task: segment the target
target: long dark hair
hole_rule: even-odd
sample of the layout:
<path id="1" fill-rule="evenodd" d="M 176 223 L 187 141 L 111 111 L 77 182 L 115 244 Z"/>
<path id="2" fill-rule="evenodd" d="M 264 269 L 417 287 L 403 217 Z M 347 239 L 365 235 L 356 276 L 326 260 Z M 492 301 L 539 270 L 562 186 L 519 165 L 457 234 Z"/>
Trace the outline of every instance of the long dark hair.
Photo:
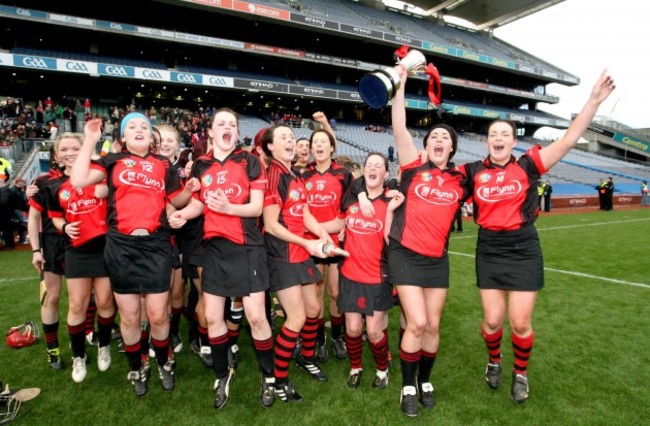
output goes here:
<path id="1" fill-rule="evenodd" d="M 436 129 L 441 128 L 446 130 L 449 132 L 452 142 L 452 150 L 449 156 L 449 160 L 452 159 L 457 150 L 458 139 L 458 135 L 455 129 L 448 125 L 443 123 L 439 123 L 430 128 L 428 132 L 425 135 L 423 139 L 423 145 L 426 150 L 428 138 L 432 132 Z"/>

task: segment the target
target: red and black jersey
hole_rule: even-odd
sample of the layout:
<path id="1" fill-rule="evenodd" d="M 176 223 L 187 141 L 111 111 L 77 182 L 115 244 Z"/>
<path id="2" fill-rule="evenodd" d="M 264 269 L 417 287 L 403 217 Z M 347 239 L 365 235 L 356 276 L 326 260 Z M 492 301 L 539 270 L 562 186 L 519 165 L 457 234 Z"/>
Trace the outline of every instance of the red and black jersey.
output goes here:
<path id="1" fill-rule="evenodd" d="M 280 210 L 278 222 L 294 234 L 304 238 L 306 233 L 303 216 L 303 211 L 307 201 L 307 195 L 302 177 L 296 175 L 277 160 L 273 159 L 267 170 L 268 185 L 265 197 L 264 207 L 275 204 L 279 205 Z M 278 259 L 293 263 L 300 263 L 310 258 L 309 252 L 302 246 L 287 242 L 265 232 L 264 238 L 268 256 L 272 259 Z"/>
<path id="2" fill-rule="evenodd" d="M 442 170 L 435 166 L 429 161 L 423 163 L 418 159 L 407 165 L 401 166 L 401 173 L 400 190 L 405 196 L 405 201 L 395 212 L 390 233 L 390 238 L 397 240 L 405 247 L 424 256 L 435 257 L 443 256 L 447 248 L 451 224 L 462 201 L 470 194 L 467 189 L 464 175 L 450 162 L 447 169 Z"/>
<path id="3" fill-rule="evenodd" d="M 353 181 L 353 177 L 347 168 L 332 160 L 330 167 L 322 173 L 317 170 L 315 163 L 311 163 L 302 174 L 308 195 L 307 199 L 310 212 L 318 222 L 326 222 L 334 219 L 338 216 L 343 196 Z M 338 234 L 330 234 L 334 244 L 338 244 Z M 306 237 L 312 239 L 317 239 L 316 236 L 308 232 Z"/>
<path id="4" fill-rule="evenodd" d="M 182 189 L 178 174 L 166 157 L 160 155 L 148 154 L 143 157 L 126 152 L 121 153 L 113 153 L 92 162 L 91 168 L 102 171 L 107 177 L 108 191 L 108 210 L 107 221 L 110 228 L 124 234 L 130 234 L 136 229 L 146 229 L 149 233 L 153 233 L 163 226 L 167 226 L 166 203 L 175 197 Z"/>
<path id="5" fill-rule="evenodd" d="M 473 193 L 474 208 L 473 213 L 475 222 L 483 228 L 496 231 L 507 230 L 515 230 L 535 222 L 539 212 L 537 188 L 540 176 L 547 172 L 542 163 L 539 154 L 540 146 L 535 146 L 529 150 L 517 160 L 513 157 L 505 166 L 495 165 L 488 159 L 467 164 L 463 166 Z"/>
<path id="6" fill-rule="evenodd" d="M 60 232 L 54 227 L 51 219 L 47 213 L 47 201 L 49 197 L 48 193 L 50 184 L 54 184 L 60 180 L 66 181 L 69 177 L 65 175 L 56 169 L 52 169 L 47 173 L 39 176 L 34 183 L 38 188 L 38 192 L 28 200 L 29 207 L 32 207 L 41 212 L 41 218 L 42 228 L 41 232 L 51 234 Z"/>
<path id="7" fill-rule="evenodd" d="M 91 185 L 84 188 L 76 188 L 72 186 L 69 179 L 64 180 L 60 179 L 51 184 L 47 202 L 48 208 L 48 215 L 50 218 L 59 217 L 64 217 L 67 222 L 75 222 L 80 221 L 79 228 L 79 238 L 70 240 L 73 247 L 79 247 L 98 236 L 106 234 L 108 227 L 106 220 L 107 208 L 107 204 L 106 199 L 96 198 L 95 193 L 96 185 Z"/>
<path id="8" fill-rule="evenodd" d="M 215 159 L 211 151 L 205 155 L 197 159 L 192 166 L 191 176 L 199 179 L 201 186 L 195 197 L 205 205 L 207 197 L 220 188 L 228 198 L 231 204 L 247 204 L 250 200 L 251 189 L 265 191 L 267 185 L 266 174 L 258 158 L 243 150 L 236 150 L 222 161 Z M 263 241 L 260 229 L 258 225 L 259 217 L 253 217 L 247 218 L 228 215 L 213 211 L 206 206 L 204 210 L 204 239 L 219 237 L 225 238 L 237 244 L 256 245 L 262 245 Z"/>
<path id="9" fill-rule="evenodd" d="M 345 223 L 346 234 L 345 243 L 345 249 L 350 252 L 350 256 L 345 258 L 339 272 L 350 280 L 361 283 L 377 285 L 386 281 L 387 262 L 384 235 L 387 207 L 390 199 L 382 195 L 371 200 L 375 210 L 374 218 L 367 218 L 361 213 L 357 197 L 349 190 L 344 196 L 341 207 Z"/>

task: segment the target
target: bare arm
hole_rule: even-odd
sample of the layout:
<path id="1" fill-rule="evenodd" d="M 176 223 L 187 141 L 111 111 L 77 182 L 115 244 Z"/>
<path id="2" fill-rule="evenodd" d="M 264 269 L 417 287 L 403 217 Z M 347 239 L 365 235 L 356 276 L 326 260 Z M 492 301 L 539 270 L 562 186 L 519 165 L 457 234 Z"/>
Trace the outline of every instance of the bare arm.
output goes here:
<path id="1" fill-rule="evenodd" d="M 320 223 L 321 227 L 329 234 L 339 233 L 344 227 L 345 225 L 345 220 L 337 217 L 337 218 L 331 220 L 327 222 L 324 222 Z"/>
<path id="2" fill-rule="evenodd" d="M 593 88 L 589 98 L 578 115 L 575 118 L 563 136 L 559 139 L 540 151 L 540 156 L 545 169 L 548 170 L 560 161 L 572 148 L 576 146 L 577 142 L 587 129 L 602 102 L 610 95 L 615 88 L 614 81 L 605 68 L 600 75 Z"/>
<path id="3" fill-rule="evenodd" d="M 94 184 L 101 182 L 105 177 L 104 173 L 90 168 L 91 158 L 95 148 L 96 144 L 101 138 L 101 132 L 102 120 L 98 118 L 87 122 L 84 128 L 84 142 L 73 165 L 70 176 L 70 182 L 73 186 L 82 188 Z"/>
<path id="4" fill-rule="evenodd" d="M 39 273 L 42 272 L 43 265 L 45 262 L 41 251 L 39 233 L 40 222 L 41 216 L 41 212 L 34 207 L 30 207 L 28 219 L 28 235 L 33 252 L 32 265 L 36 268 Z"/>
<path id="5" fill-rule="evenodd" d="M 193 177 L 186 182 L 183 190 L 177 195 L 171 201 L 172 206 L 178 209 L 182 208 L 186 206 L 190 200 L 192 194 L 200 189 L 200 184 L 197 178 Z"/>
<path id="6" fill-rule="evenodd" d="M 405 94 L 405 87 L 407 79 L 407 73 L 403 65 L 396 65 L 395 70 L 400 74 L 400 84 L 394 97 L 391 109 L 391 118 L 393 131 L 400 165 L 410 164 L 418 158 L 419 152 L 413 141 L 412 137 L 407 128 L 406 123 Z"/>
<path id="7" fill-rule="evenodd" d="M 204 204 L 196 199 L 192 198 L 187 205 L 182 209 L 169 214 L 169 218 L 168 220 L 171 227 L 175 229 L 181 228 L 187 221 L 195 218 L 202 214 L 204 210 Z"/>
<path id="8" fill-rule="evenodd" d="M 309 211 L 308 205 L 305 205 L 303 212 L 303 218 L 306 229 L 313 234 L 317 236 L 324 242 L 332 242 L 331 238 L 329 234 L 325 229 Z"/>
<path id="9" fill-rule="evenodd" d="M 308 240 L 297 235 L 291 232 L 278 221 L 280 212 L 280 208 L 278 204 L 274 204 L 263 207 L 264 231 L 269 234 L 284 241 L 302 246 L 313 256 L 326 257 L 320 248 L 321 248 L 322 241 L 318 240 Z"/>
<path id="10" fill-rule="evenodd" d="M 324 113 L 320 111 L 316 111 L 312 116 L 313 120 L 320 124 L 323 129 L 332 135 L 336 140 L 336 135 L 329 122 L 329 121 Z"/>
<path id="11" fill-rule="evenodd" d="M 391 227 L 394 216 L 394 211 L 403 203 L 404 199 L 404 195 L 400 192 L 396 190 L 391 190 L 387 195 L 392 196 L 392 198 L 388 205 L 387 209 L 386 220 L 385 218 L 384 237 L 387 244 L 390 231 Z"/>

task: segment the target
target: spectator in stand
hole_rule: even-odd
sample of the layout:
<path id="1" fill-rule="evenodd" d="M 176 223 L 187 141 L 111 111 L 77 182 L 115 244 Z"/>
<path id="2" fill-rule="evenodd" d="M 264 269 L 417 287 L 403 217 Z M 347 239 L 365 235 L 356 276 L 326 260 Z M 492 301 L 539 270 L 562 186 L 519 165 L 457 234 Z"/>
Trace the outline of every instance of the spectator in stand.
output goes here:
<path id="1" fill-rule="evenodd" d="M 44 120 L 43 114 L 44 110 L 44 105 L 43 107 L 42 101 L 39 100 L 36 106 L 35 110 L 35 114 L 34 118 L 37 125 L 41 125 L 41 126 L 45 123 Z"/>
<path id="2" fill-rule="evenodd" d="M 55 123 L 52 121 L 48 122 L 48 123 L 49 139 L 52 140 L 56 140 L 59 132 L 59 130 Z"/>
<path id="3" fill-rule="evenodd" d="M 14 180 L 14 184 L 11 188 L 14 206 L 14 214 L 15 230 L 18 232 L 20 244 L 27 244 L 27 227 L 29 212 L 29 206 L 26 191 L 26 181 L 22 178 L 18 178 Z"/>
<path id="4" fill-rule="evenodd" d="M 111 118 L 108 118 L 104 120 L 103 134 L 104 138 L 108 140 L 112 140 L 113 138 L 113 133 L 115 129 L 115 126 Z"/>
<path id="5" fill-rule="evenodd" d="M 16 208 L 10 187 L 6 183 L 4 179 L 0 178 L 0 228 L 4 242 L 4 250 L 13 250 L 15 247 L 15 242 L 14 233 L 15 225 L 13 219 L 15 207 Z"/>
<path id="6" fill-rule="evenodd" d="M 45 106 L 45 108 L 43 114 L 43 122 L 46 123 L 55 122 L 56 120 L 56 112 L 52 106 Z"/>
<path id="7" fill-rule="evenodd" d="M 89 98 L 86 98 L 83 103 L 84 111 L 85 114 L 91 114 L 91 106 L 92 106 L 91 102 Z"/>

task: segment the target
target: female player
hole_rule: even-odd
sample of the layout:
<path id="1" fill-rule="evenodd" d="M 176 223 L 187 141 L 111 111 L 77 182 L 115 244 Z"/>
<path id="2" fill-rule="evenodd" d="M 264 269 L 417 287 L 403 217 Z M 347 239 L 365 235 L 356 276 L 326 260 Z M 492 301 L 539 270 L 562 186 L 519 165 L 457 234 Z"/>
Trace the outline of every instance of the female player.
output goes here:
<path id="1" fill-rule="evenodd" d="M 345 313 L 345 339 L 351 367 L 347 383 L 349 387 L 356 388 L 360 385 L 362 376 L 363 328 L 365 318 L 367 336 L 377 368 L 373 388 L 385 389 L 388 383 L 388 338 L 385 332 L 387 321 L 387 311 L 393 306 L 392 289 L 387 280 L 386 247 L 385 237 L 390 226 L 394 210 L 404 201 L 403 194 L 397 191 L 386 192 L 389 163 L 385 156 L 377 152 L 371 152 L 364 161 L 363 190 L 374 207 L 374 217 L 370 219 L 364 217 L 359 206 L 358 199 L 351 190 L 346 193 L 341 204 L 341 217 L 334 221 L 324 225 L 328 231 L 339 231 L 345 227 L 345 248 L 351 255 L 344 259 L 340 271 L 340 281 L 339 306 Z M 336 225 L 333 229 L 329 225 Z"/>
<path id="2" fill-rule="evenodd" d="M 53 144 L 50 152 L 51 158 L 49 172 L 38 177 L 33 185 L 28 188 L 27 192 L 29 199 L 28 234 L 33 253 L 32 264 L 42 276 L 45 285 L 46 297 L 41 302 L 41 319 L 43 326 L 48 362 L 49 366 L 56 370 L 61 370 L 65 367 L 61 356 L 58 336 L 59 322 L 59 307 L 62 283 L 62 276 L 64 272 L 64 261 L 65 251 L 69 242 L 67 238 L 57 231 L 47 213 L 47 198 L 48 186 L 60 180 L 69 179 L 61 172 L 61 167 L 65 167 L 65 160 L 66 152 L 56 150 L 61 147 Z"/>
<path id="3" fill-rule="evenodd" d="M 170 306 L 171 314 L 169 339 L 174 353 L 178 353 L 182 350 L 183 344 L 179 329 L 181 316 L 185 313 L 185 305 L 186 283 L 188 279 L 198 279 L 197 269 L 189 264 L 189 260 L 195 247 L 200 243 L 202 235 L 201 218 L 187 222 L 181 229 L 172 230 L 174 245 L 174 256 L 173 269 L 171 281 Z M 155 126 L 160 134 L 159 153 L 169 159 L 180 178 L 182 183 L 186 182 L 185 165 L 188 161 L 185 155 L 181 160 L 181 148 L 180 135 L 177 129 L 169 125 Z"/>
<path id="4" fill-rule="evenodd" d="M 228 330 L 225 320 L 225 304 L 227 298 L 242 297 L 245 315 L 251 327 L 253 342 L 262 373 L 261 394 L 261 404 L 268 408 L 274 403 L 273 348 L 272 333 L 265 314 L 265 292 L 269 287 L 269 281 L 262 235 L 258 223 L 263 207 L 266 184 L 266 175 L 260 161 L 248 152 L 236 148 L 238 137 L 238 118 L 234 111 L 224 107 L 213 114 L 208 132 L 213 149 L 193 163 L 191 175 L 201 182 L 200 190 L 187 207 L 172 214 L 169 225 L 177 229 L 189 219 L 204 215 L 203 269 L 201 283 L 211 351 L 216 379 L 214 385 L 216 409 L 221 409 L 227 402 L 234 370 L 228 368 Z"/>
<path id="5" fill-rule="evenodd" d="M 305 168 L 309 165 L 311 153 L 310 152 L 310 140 L 304 137 L 296 140 L 296 154 L 294 164 L 293 162 L 294 167 L 298 167 Z"/>
<path id="6" fill-rule="evenodd" d="M 154 139 L 152 124 L 144 114 L 134 112 L 126 115 L 121 121 L 120 134 L 126 148 L 125 152 L 109 154 L 91 163 L 91 155 L 97 142 L 101 136 L 101 120 L 93 119 L 86 123 L 84 143 L 75 163 L 71 175 L 71 185 L 81 188 L 107 180 L 108 188 L 108 226 L 104 258 L 119 311 L 121 330 L 130 369 L 128 376 L 138 397 L 144 396 L 147 391 L 147 375 L 142 369 L 140 334 L 141 305 L 140 296 L 144 295 L 145 301 L 144 305 L 151 328 L 151 341 L 156 357 L 162 387 L 166 392 L 174 389 L 174 372 L 175 362 L 169 350 L 169 324 L 168 315 L 169 281 L 171 274 L 170 235 L 166 228 L 167 220 L 165 206 L 169 202 L 176 207 L 184 207 L 197 185 L 195 181 L 189 181 L 185 188 L 181 188 L 178 176 L 167 158 L 153 153 Z"/>
<path id="7" fill-rule="evenodd" d="M 327 233 L 310 213 L 307 203 L 307 194 L 302 178 L 292 171 L 291 166 L 295 153 L 295 138 L 291 128 L 284 125 L 277 125 L 270 128 L 263 134 L 262 145 L 265 154 L 272 159 L 267 172 L 268 184 L 263 210 L 264 226 L 264 237 L 267 251 L 271 285 L 271 290 L 275 291 L 287 317 L 276 338 L 275 353 L 275 393 L 282 401 L 289 402 L 301 401 L 301 397 L 288 379 L 288 367 L 299 335 L 303 344 L 301 353 L 297 358 L 297 364 L 317 380 L 326 382 L 327 378 L 322 372 L 315 358 L 316 335 L 320 305 L 317 295 L 316 284 L 322 277 L 310 256 L 326 257 L 322 250 L 324 242 L 331 241 Z M 320 237 L 320 240 L 305 239 L 305 229 Z"/>
<path id="8" fill-rule="evenodd" d="M 311 152 L 314 160 L 303 173 L 310 212 L 318 222 L 323 223 L 335 219 L 338 215 L 343 196 L 352 182 L 353 176 L 347 168 L 334 161 L 332 157 L 336 147 L 336 140 L 327 118 L 323 112 L 319 111 L 313 114 L 313 119 L 323 127 L 313 132 L 310 139 Z M 341 259 L 336 257 L 329 257 L 323 260 L 317 256 L 314 260 L 325 281 L 318 283 L 318 293 L 321 309 L 319 319 L 317 343 L 318 347 L 317 353 L 319 362 L 327 362 L 328 356 L 325 335 L 325 322 L 324 318 L 325 304 L 325 287 L 329 296 L 329 310 L 330 316 L 332 345 L 336 358 L 344 360 L 347 355 L 344 337 L 342 333 L 344 318 L 337 304 L 339 293 L 339 275 L 338 264 Z M 330 236 L 334 244 L 338 246 L 338 234 L 333 232 Z M 313 235 L 308 234 L 308 238 L 319 238 Z"/>
<path id="9" fill-rule="evenodd" d="M 401 83 L 393 99 L 392 110 L 392 126 L 400 164 L 400 190 L 405 196 L 405 202 L 395 212 L 390 231 L 388 256 L 389 282 L 396 286 L 402 310 L 406 320 L 406 327 L 400 345 L 400 358 L 402 374 L 401 409 L 408 416 L 418 416 L 418 400 L 426 410 L 435 407 L 434 387 L 429 380 L 439 346 L 439 326 L 449 286 L 449 264 L 447 249 L 451 225 L 461 201 L 467 197 L 464 178 L 451 161 L 457 148 L 457 135 L 454 129 L 445 124 L 437 124 L 430 128 L 423 140 L 427 160 L 422 159 L 406 125 L 404 93 L 407 76 L 405 68 L 398 64 L 395 68 L 400 76 Z"/>
<path id="10" fill-rule="evenodd" d="M 532 316 L 537 295 L 544 285 L 542 252 L 534 223 L 539 211 L 537 188 L 540 177 L 563 158 L 575 145 L 588 126 L 601 104 L 615 89 L 614 81 L 604 70 L 594 86 L 588 100 L 562 137 L 543 149 L 539 146 L 533 147 L 518 159 L 512 155 L 516 142 L 516 126 L 511 122 L 497 119 L 488 128 L 487 141 L 488 155 L 485 160 L 465 165 L 465 171 L 473 191 L 474 217 L 479 227 L 476 255 L 476 273 L 484 314 L 482 331 L 489 355 L 485 376 L 488 386 L 495 389 L 501 384 L 501 346 L 504 318 L 508 315 L 514 354 L 514 367 L 512 373 L 511 398 L 520 404 L 527 399 L 529 394 L 527 368 L 534 342 L 534 333 L 532 327 Z"/>
<path id="11" fill-rule="evenodd" d="M 68 291 L 69 305 L 67 317 L 67 324 L 73 354 L 72 363 L 72 380 L 80 384 L 87 376 L 85 342 L 86 314 L 92 293 L 97 307 L 99 329 L 98 338 L 98 370 L 107 371 L 111 363 L 110 347 L 111 331 L 115 315 L 115 307 L 107 271 L 103 259 L 106 232 L 108 228 L 106 221 L 107 206 L 104 192 L 105 186 L 92 185 L 85 188 L 72 187 L 68 178 L 73 163 L 83 143 L 83 134 L 62 133 L 55 142 L 55 150 L 61 153 L 60 157 L 65 165 L 64 175 L 67 179 L 58 179 L 49 186 L 48 197 L 48 214 L 56 228 L 70 239 L 71 244 L 65 252 L 65 273 Z"/>

